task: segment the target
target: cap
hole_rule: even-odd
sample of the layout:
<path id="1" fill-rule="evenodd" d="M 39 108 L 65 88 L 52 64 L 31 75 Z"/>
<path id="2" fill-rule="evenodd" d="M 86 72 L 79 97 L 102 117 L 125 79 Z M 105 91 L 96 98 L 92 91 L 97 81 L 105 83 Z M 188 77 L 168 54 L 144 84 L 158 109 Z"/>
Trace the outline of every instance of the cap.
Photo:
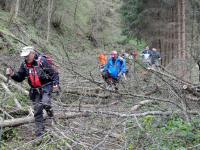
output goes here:
<path id="1" fill-rule="evenodd" d="M 27 47 L 23 47 L 20 55 L 22 57 L 28 56 L 30 53 L 31 52 L 35 51 L 34 50 L 34 47 L 32 46 L 25 46 Z"/>

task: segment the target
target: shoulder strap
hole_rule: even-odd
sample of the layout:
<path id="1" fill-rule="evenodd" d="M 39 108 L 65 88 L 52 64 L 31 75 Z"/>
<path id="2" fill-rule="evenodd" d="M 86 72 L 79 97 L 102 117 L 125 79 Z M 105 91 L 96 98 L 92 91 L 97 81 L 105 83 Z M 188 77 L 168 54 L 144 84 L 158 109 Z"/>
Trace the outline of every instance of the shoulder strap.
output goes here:
<path id="1" fill-rule="evenodd" d="M 41 57 L 43 56 L 39 56 L 37 60 L 38 67 L 39 66 L 43 65 L 42 64 L 42 62 Z"/>

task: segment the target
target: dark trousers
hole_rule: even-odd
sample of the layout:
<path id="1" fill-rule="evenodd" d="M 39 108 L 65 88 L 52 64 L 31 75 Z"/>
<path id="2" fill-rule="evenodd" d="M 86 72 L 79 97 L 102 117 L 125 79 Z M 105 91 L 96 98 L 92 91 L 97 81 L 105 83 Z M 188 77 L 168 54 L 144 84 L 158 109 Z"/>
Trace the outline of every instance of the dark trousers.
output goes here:
<path id="1" fill-rule="evenodd" d="M 102 76 L 106 83 L 109 85 L 114 84 L 112 85 L 117 86 L 117 83 L 120 81 L 118 79 L 114 78 L 107 72 L 102 72 Z"/>
<path id="2" fill-rule="evenodd" d="M 44 132 L 45 127 L 44 126 L 43 109 L 45 109 L 49 117 L 53 117 L 53 112 L 51 106 L 51 96 L 52 88 L 50 86 L 40 89 L 31 89 L 30 92 L 30 98 L 32 101 L 34 109 L 34 114 L 36 129 L 36 136 L 41 136 Z"/>

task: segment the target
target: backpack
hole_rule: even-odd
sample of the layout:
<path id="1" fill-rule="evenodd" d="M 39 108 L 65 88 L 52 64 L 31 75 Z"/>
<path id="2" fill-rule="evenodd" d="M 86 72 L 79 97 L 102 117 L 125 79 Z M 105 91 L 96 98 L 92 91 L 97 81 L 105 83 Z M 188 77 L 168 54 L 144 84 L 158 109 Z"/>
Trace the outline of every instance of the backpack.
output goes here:
<path id="1" fill-rule="evenodd" d="M 41 58 L 44 57 L 47 61 L 48 64 L 52 67 L 55 72 L 59 73 L 59 68 L 60 70 L 59 65 L 56 64 L 55 60 L 54 60 L 52 55 L 48 54 L 40 54 L 37 61 L 38 61 L 38 64 L 41 64 Z"/>
<path id="2" fill-rule="evenodd" d="M 39 54 L 37 61 L 38 66 L 37 64 L 37 66 L 33 66 L 28 64 L 26 64 L 26 66 L 29 70 L 29 75 L 28 77 L 30 81 L 32 86 L 35 88 L 41 87 L 42 86 L 39 75 L 38 73 L 40 69 L 38 68 L 42 68 L 42 64 L 41 60 L 43 56 L 44 57 L 49 65 L 51 66 L 56 73 L 59 73 L 59 66 L 57 65 L 56 64 L 52 56 L 51 55 Z M 46 76 L 48 76 L 47 74 Z"/>

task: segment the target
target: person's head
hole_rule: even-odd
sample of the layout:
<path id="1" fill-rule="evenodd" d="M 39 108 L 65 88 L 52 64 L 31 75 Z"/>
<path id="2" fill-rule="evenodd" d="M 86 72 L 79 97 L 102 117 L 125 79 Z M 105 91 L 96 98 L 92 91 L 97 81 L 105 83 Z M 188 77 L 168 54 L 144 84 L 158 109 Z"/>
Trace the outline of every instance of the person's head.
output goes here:
<path id="1" fill-rule="evenodd" d="M 35 55 L 34 47 L 30 46 L 25 46 L 27 47 L 23 47 L 20 55 L 22 57 L 24 57 L 27 63 L 32 63 L 34 61 Z"/>
<path id="2" fill-rule="evenodd" d="M 157 51 L 157 49 L 156 48 L 152 48 L 153 51 Z"/>
<path id="3" fill-rule="evenodd" d="M 118 55 L 117 51 L 112 51 L 111 53 L 111 57 L 114 59 L 116 59 Z"/>

